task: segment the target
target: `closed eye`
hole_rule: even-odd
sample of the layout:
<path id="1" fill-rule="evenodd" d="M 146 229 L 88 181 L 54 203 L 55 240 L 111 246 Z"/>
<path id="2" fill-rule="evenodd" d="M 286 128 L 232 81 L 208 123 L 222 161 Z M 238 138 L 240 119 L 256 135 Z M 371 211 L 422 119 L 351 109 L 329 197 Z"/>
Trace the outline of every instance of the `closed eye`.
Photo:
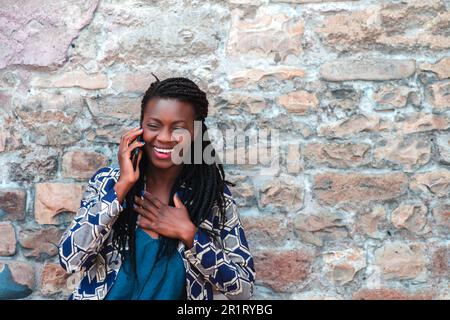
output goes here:
<path id="1" fill-rule="evenodd" d="M 150 128 L 155 129 L 161 127 L 157 124 L 148 124 L 147 126 Z M 174 127 L 172 130 L 186 129 L 184 127 Z"/>

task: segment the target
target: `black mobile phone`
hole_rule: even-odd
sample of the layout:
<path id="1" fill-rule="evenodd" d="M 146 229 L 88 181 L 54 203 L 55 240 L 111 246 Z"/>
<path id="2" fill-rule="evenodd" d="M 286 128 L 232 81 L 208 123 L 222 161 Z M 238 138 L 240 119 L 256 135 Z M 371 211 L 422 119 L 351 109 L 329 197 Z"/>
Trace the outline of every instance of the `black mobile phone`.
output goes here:
<path id="1" fill-rule="evenodd" d="M 131 159 L 133 164 L 133 168 L 135 172 L 136 171 L 138 155 L 139 151 L 141 147 L 138 147 L 133 150 Z M 137 137 L 137 141 L 142 142 L 143 142 L 143 137 L 144 136 L 140 135 Z"/>

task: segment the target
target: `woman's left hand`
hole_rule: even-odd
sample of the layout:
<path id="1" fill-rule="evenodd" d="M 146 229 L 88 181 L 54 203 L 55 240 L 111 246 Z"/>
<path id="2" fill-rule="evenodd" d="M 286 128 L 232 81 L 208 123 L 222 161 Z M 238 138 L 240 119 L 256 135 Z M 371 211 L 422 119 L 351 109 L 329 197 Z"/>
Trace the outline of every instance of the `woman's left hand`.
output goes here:
<path id="1" fill-rule="evenodd" d="M 173 198 L 175 207 L 170 206 L 160 201 L 158 197 L 146 191 L 143 198 L 135 197 L 135 205 L 134 209 L 140 216 L 138 220 L 138 226 L 144 229 L 148 229 L 166 237 L 171 238 L 180 239 L 188 248 L 192 247 L 194 236 L 196 232 L 196 228 L 190 219 L 187 209 L 179 198 L 176 193 Z"/>

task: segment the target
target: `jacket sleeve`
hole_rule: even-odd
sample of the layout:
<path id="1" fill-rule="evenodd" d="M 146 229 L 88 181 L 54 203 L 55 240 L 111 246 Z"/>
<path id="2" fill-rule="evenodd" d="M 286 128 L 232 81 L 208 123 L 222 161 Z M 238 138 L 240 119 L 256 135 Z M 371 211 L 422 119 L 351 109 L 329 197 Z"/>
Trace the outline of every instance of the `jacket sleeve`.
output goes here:
<path id="1" fill-rule="evenodd" d="M 114 172 L 112 168 L 106 167 L 99 170 L 93 175 L 89 181 L 86 189 L 82 196 L 80 207 L 68 228 L 64 233 L 59 244 L 59 258 L 61 266 L 69 273 L 74 273 L 84 269 L 89 269 L 94 262 L 104 243 L 111 231 L 113 225 L 123 208 L 119 202 L 117 195 L 114 189 L 115 181 L 112 176 Z"/>
<path id="2" fill-rule="evenodd" d="M 205 229 L 212 230 L 212 221 L 206 220 L 199 226 L 195 235 L 192 248 L 185 250 L 185 257 L 207 280 L 229 299 L 236 300 L 250 299 L 253 294 L 255 277 L 253 258 L 250 252 L 236 205 L 227 187 L 225 194 L 226 203 L 226 221 L 223 230 L 220 231 L 220 239 L 212 237 Z M 218 216 L 213 215 L 214 219 L 218 219 Z"/>

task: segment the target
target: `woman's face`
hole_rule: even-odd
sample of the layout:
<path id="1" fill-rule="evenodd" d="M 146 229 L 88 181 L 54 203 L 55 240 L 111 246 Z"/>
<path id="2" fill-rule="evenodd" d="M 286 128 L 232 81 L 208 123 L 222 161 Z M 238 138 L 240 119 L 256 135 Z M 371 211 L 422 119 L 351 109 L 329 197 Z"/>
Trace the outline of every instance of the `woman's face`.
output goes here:
<path id="1" fill-rule="evenodd" d="M 145 107 L 142 125 L 143 131 L 143 138 L 145 142 L 144 150 L 154 167 L 162 169 L 167 169 L 175 165 L 171 158 L 171 151 L 179 142 L 179 137 L 181 133 L 185 136 L 189 132 L 191 142 L 194 136 L 194 121 L 196 117 L 194 108 L 191 104 L 168 98 L 161 98 L 157 97 L 150 100 Z M 181 143 L 184 148 L 190 146 L 190 142 L 185 139 Z"/>

